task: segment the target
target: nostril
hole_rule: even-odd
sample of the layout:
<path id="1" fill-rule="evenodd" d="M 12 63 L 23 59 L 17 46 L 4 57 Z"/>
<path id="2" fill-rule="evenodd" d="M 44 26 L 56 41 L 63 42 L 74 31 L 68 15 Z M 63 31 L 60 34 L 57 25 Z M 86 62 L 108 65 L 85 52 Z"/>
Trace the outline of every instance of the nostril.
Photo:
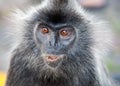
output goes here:
<path id="1" fill-rule="evenodd" d="M 49 45 L 52 46 L 50 41 L 49 40 Z"/>

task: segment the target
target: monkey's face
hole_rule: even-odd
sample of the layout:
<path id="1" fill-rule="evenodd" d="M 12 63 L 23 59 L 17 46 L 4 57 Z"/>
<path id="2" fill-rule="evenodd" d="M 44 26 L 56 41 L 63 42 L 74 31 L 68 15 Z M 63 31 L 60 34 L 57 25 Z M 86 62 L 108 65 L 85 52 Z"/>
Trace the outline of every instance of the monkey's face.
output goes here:
<path id="1" fill-rule="evenodd" d="M 38 46 L 41 50 L 42 55 L 41 55 L 45 62 L 49 65 L 53 67 L 59 66 L 57 65 L 62 62 L 63 59 L 65 59 L 69 49 L 72 47 L 76 37 L 76 33 L 74 27 L 62 24 L 48 25 L 44 23 L 38 23 L 35 28 L 35 34 L 34 32 L 35 36 L 36 42 Z"/>
<path id="2" fill-rule="evenodd" d="M 39 50 L 39 55 L 32 60 L 38 65 L 34 65 L 37 70 L 45 71 L 43 72 L 51 71 L 51 67 L 53 69 L 57 69 L 57 71 L 72 71 L 74 67 L 76 70 L 79 64 L 79 67 L 86 65 L 87 61 L 88 62 L 90 61 L 88 60 L 90 55 L 87 54 L 89 54 L 90 36 L 88 28 L 86 22 L 82 19 L 80 15 L 77 15 L 74 11 L 70 10 L 42 10 L 44 11 L 39 11 L 39 14 L 34 21 L 36 21 L 35 25 L 34 26 L 34 37 L 36 46 Z"/>

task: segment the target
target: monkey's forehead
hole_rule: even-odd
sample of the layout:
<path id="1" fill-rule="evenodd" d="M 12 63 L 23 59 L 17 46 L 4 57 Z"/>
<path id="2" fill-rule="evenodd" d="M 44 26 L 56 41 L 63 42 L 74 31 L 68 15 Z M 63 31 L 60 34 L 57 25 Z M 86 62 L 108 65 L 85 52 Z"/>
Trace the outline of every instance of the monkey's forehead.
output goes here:
<path id="1" fill-rule="evenodd" d="M 27 13 L 29 17 L 31 17 L 32 17 L 32 20 L 35 20 L 47 22 L 55 24 L 58 23 L 71 23 L 71 21 L 75 23 L 77 23 L 79 21 L 80 24 L 81 20 L 83 20 L 83 16 L 82 18 L 83 14 L 82 16 L 83 13 L 82 12 L 84 11 L 80 12 L 82 8 L 79 6 L 78 6 L 76 10 L 76 8 L 77 2 L 76 4 L 73 0 L 71 3 L 71 0 L 46 0 L 44 1 L 40 4 L 38 6 L 34 7 Z M 31 18 L 28 18 L 30 19 L 31 19 Z"/>
<path id="2" fill-rule="evenodd" d="M 42 21 L 54 24 L 61 23 L 68 23 L 72 22 L 77 23 L 79 21 L 80 24 L 81 20 L 83 19 L 72 10 L 66 10 L 60 9 L 58 10 L 50 9 L 48 10 L 40 10 L 38 15 L 37 15 L 35 20 Z"/>

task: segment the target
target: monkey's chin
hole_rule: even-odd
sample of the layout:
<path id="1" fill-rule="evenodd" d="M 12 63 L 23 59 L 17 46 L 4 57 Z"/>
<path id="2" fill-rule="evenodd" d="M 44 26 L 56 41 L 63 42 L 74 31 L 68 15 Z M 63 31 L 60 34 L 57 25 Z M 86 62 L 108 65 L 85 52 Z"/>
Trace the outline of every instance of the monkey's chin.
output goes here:
<path id="1" fill-rule="evenodd" d="M 64 57 L 64 55 L 59 55 L 49 54 L 45 54 L 41 57 L 43 57 L 44 61 L 48 66 L 49 67 L 55 68 L 59 66 L 61 65 L 59 64 L 61 64 Z"/>

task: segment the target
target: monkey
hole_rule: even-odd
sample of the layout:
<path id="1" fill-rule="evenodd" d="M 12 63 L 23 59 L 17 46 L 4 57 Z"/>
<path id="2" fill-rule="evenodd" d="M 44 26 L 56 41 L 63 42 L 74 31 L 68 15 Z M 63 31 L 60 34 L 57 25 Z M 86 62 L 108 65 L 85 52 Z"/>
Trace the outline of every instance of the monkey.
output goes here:
<path id="1" fill-rule="evenodd" d="M 111 34 L 109 34 L 110 30 L 106 29 L 106 24 L 103 23 L 95 19 L 94 16 L 84 11 L 84 9 L 78 4 L 76 0 L 43 0 L 39 5 L 35 6 L 32 7 L 25 11 L 17 10 L 14 14 L 12 18 L 13 28 L 9 30 L 14 30 L 13 32 L 16 44 L 12 50 L 11 55 L 11 60 L 6 83 L 6 86 L 116 86 L 113 80 L 111 79 L 104 66 L 101 57 L 103 52 L 107 51 L 109 44 L 111 40 Z"/>

